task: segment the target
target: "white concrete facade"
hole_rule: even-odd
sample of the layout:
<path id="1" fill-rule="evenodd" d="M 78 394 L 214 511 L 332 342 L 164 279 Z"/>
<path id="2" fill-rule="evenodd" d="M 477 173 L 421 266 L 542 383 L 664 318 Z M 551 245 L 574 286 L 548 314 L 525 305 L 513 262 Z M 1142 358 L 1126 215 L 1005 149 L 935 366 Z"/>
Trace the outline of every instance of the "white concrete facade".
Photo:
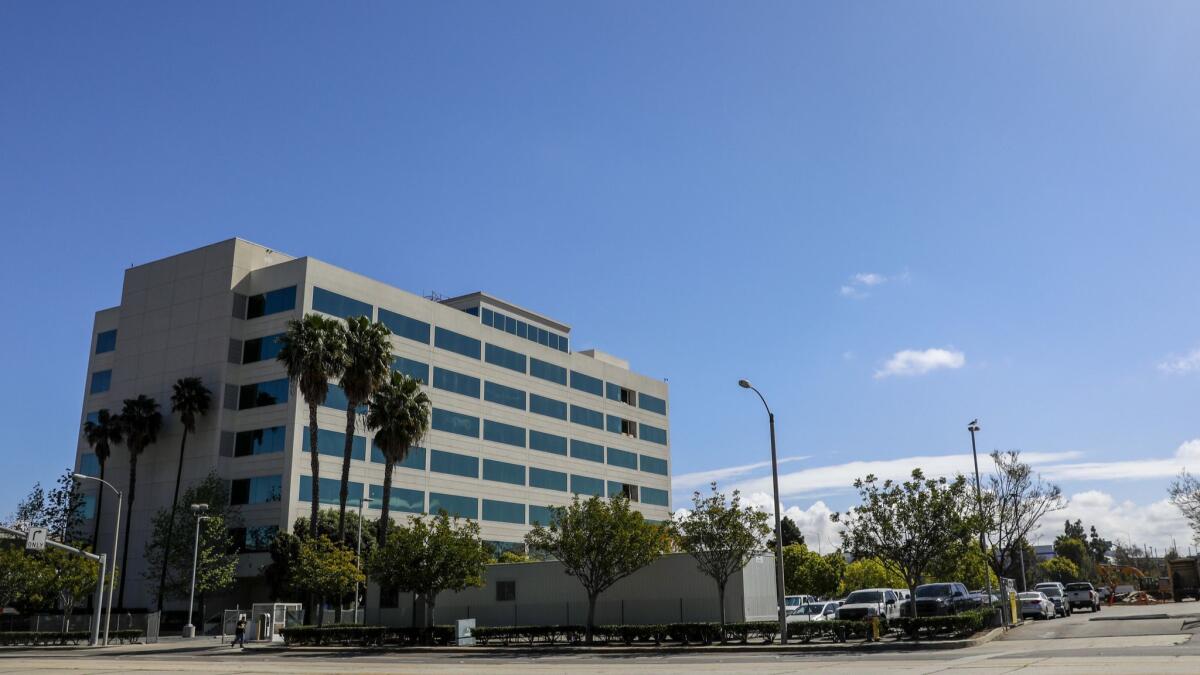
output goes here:
<path id="1" fill-rule="evenodd" d="M 427 391 L 435 410 L 465 415 L 480 427 L 474 437 L 435 427 L 424 441 L 424 469 L 396 467 L 393 487 L 421 493 L 424 510 L 434 506 L 431 495 L 474 498 L 484 540 L 518 544 L 530 528 L 528 508 L 567 504 L 584 479 L 599 479 L 603 493 L 629 486 L 637 491 L 636 507 L 652 520 L 666 520 L 670 514 L 668 391 L 666 383 L 632 372 L 623 360 L 600 352 L 557 349 L 482 322 L 492 311 L 574 342 L 566 325 L 482 293 L 436 302 L 312 258 L 295 258 L 238 238 L 127 269 L 120 306 L 96 312 L 80 422 L 102 407 L 118 413 L 123 399 L 146 393 L 163 405 L 164 429 L 157 442 L 139 458 L 126 597 L 128 607 L 153 603 L 151 586 L 142 582 L 142 553 L 153 513 L 170 505 L 182 426 L 170 412 L 171 384 L 181 377 L 200 376 L 214 395 L 213 407 L 188 441 L 182 481 L 184 489 L 212 471 L 230 481 L 256 478 L 251 497 L 268 499 L 238 506 L 246 527 L 287 529 L 310 509 L 300 482 L 310 474 L 309 454 L 303 450 L 309 411 L 294 387 L 286 387 L 287 402 L 248 408 L 244 385 L 280 381 L 287 376 L 273 357 L 243 364 L 245 342 L 283 333 L 288 322 L 314 310 L 314 295 L 320 295 L 329 310 L 330 293 L 369 305 L 372 318 L 381 319 L 381 309 L 428 326 L 428 341 L 395 335 L 392 339 L 394 355 L 428 367 Z M 371 458 L 371 434 L 360 425 L 355 434 L 364 438 L 364 458 L 352 460 L 349 480 L 366 494 L 382 485 L 383 465 Z M 603 448 L 597 461 L 530 448 L 531 431 Z M 243 318 L 254 297 L 295 286 L 294 307 L 253 318 Z M 601 428 L 530 411 L 531 394 L 581 410 L 580 419 L 601 417 Z M 283 427 L 280 451 L 246 454 L 237 433 Z M 476 457 L 478 477 L 456 475 L 431 468 L 434 451 L 454 453 L 459 463 Z M 468 396 L 431 385 L 439 369 L 478 380 L 478 396 Z M 336 484 L 341 477 L 342 440 L 321 446 L 320 475 Z M 106 465 L 105 478 L 127 492 L 128 452 L 119 445 Z M 484 479 L 484 459 L 524 468 L 523 484 Z M 524 373 L 488 361 L 488 344 L 524 356 Z M 478 359 L 437 345 L 438 331 L 451 331 L 469 346 L 478 341 Z M 319 408 L 320 429 L 340 433 L 345 429 L 345 409 Z M 530 469 L 568 476 L 566 490 L 531 486 Z M 243 553 L 238 575 L 252 578 L 270 561 L 266 552 Z M 497 384 L 522 393 L 523 409 L 491 401 L 485 394 Z M 99 550 L 110 548 L 114 506 L 111 493 L 104 498 Z M 565 384 L 529 374 L 532 358 L 567 371 Z M 234 597 L 243 603 L 267 598 L 265 585 L 248 582 Z M 87 471 L 95 466 L 81 434 L 75 467 Z M 571 386 L 587 376 L 603 383 L 600 395 Z M 336 508 L 337 490 L 322 482 L 322 508 Z M 115 329 L 114 349 L 97 354 L 97 338 Z M 484 437 L 493 427 L 511 436 L 507 444 Z M 503 520 L 514 520 L 515 504 L 524 506 L 520 523 L 487 518 L 501 512 Z M 103 371 L 110 371 L 108 389 L 92 386 Z M 366 512 L 377 516 L 377 500 Z M 351 493 L 351 508 L 357 508 L 356 492 Z M 393 507 L 393 518 L 408 518 Z"/>

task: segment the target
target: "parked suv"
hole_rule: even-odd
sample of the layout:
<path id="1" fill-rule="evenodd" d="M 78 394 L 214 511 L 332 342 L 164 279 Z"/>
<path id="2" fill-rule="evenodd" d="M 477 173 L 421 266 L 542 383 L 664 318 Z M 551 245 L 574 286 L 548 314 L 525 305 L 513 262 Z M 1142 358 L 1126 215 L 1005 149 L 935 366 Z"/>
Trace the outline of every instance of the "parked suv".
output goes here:
<path id="1" fill-rule="evenodd" d="M 1094 588 L 1091 583 L 1085 582 L 1068 583 L 1065 587 L 1069 607 L 1073 610 L 1081 608 L 1086 608 L 1093 612 L 1099 612 L 1101 607 L 1099 594 Z"/>
<path id="2" fill-rule="evenodd" d="M 1065 588 L 1063 584 L 1059 582 L 1043 582 L 1036 585 L 1033 590 L 1042 592 L 1054 603 L 1057 614 L 1065 617 L 1071 615 L 1071 608 L 1067 601 Z"/>
<path id="3" fill-rule="evenodd" d="M 894 589 L 876 588 L 854 591 L 847 596 L 843 605 L 838 608 L 836 617 L 840 620 L 864 620 L 874 616 L 887 620 L 896 619 L 899 615 L 899 604 Z"/>
<path id="4" fill-rule="evenodd" d="M 957 582 L 920 585 L 916 588 L 914 598 L 919 616 L 951 615 L 975 608 L 978 604 L 977 600 L 973 598 L 964 584 Z"/>

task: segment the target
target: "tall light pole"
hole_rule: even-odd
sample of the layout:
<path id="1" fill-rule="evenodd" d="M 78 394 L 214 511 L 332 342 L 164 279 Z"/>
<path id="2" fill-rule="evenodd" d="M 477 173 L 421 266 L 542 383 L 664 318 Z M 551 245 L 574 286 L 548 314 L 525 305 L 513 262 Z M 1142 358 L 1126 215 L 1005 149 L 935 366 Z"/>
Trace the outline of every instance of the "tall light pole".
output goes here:
<path id="1" fill-rule="evenodd" d="M 971 436 L 972 450 L 974 465 L 977 506 L 981 528 L 979 537 L 981 552 L 984 557 L 984 567 L 985 585 L 987 596 L 987 604 L 992 607 L 992 594 L 990 582 L 990 566 L 987 562 L 985 540 L 986 525 L 984 521 L 984 516 L 982 502 L 980 476 L 979 472 L 975 436 L 981 429 L 976 418 L 967 425 Z"/>
<path id="2" fill-rule="evenodd" d="M 774 508 L 775 534 L 775 553 L 778 615 L 781 645 L 788 642 L 786 617 L 782 536 L 775 432 L 774 415 L 762 394 L 745 379 L 741 379 L 737 382 L 741 387 L 754 391 L 759 397 L 768 413 L 770 434 Z"/>
<path id="3" fill-rule="evenodd" d="M 193 562 L 191 581 L 191 587 L 189 601 L 188 622 L 183 628 L 182 638 L 194 638 L 195 632 L 195 627 L 192 620 L 193 614 L 195 589 L 198 558 L 198 542 L 201 521 L 211 518 L 204 515 L 208 510 L 209 506 L 206 504 L 192 504 L 190 508 L 196 519 Z"/>
<path id="4" fill-rule="evenodd" d="M 125 570 L 117 570 L 116 553 L 118 549 L 123 493 L 108 482 L 100 478 L 73 472 L 73 477 L 82 481 L 94 481 L 113 490 L 117 498 L 116 522 L 113 536 L 112 563 L 105 619 L 104 636 L 104 646 L 109 645 L 109 631 L 114 587 L 116 583 L 118 573 L 124 574 Z M 98 512 L 95 517 L 101 517 Z M 93 542 L 98 547 L 99 543 Z"/>
<path id="5" fill-rule="evenodd" d="M 362 567 L 361 560 L 363 507 L 366 502 L 373 501 L 368 497 L 360 497 L 357 539 L 356 566 L 360 573 Z M 359 596 L 360 590 L 360 582 L 356 582 L 354 605 L 354 623 L 358 625 Z"/>

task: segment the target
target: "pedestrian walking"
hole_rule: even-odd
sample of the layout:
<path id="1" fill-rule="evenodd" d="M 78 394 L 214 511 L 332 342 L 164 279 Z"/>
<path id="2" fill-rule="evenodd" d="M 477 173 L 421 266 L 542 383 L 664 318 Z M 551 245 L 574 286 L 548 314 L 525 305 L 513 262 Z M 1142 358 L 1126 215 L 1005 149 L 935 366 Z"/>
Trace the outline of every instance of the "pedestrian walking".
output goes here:
<path id="1" fill-rule="evenodd" d="M 231 646 L 236 646 L 240 644 L 241 648 L 245 649 L 245 635 L 247 622 L 244 614 L 238 616 L 239 617 L 236 623 L 235 632 L 235 638 Z"/>

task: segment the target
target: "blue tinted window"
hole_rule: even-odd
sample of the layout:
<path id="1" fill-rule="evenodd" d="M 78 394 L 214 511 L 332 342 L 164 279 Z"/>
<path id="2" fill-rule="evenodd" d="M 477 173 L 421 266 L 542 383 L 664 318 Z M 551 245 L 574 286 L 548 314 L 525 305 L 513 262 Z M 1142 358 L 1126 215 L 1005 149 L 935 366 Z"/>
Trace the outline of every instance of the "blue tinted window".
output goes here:
<path id="1" fill-rule="evenodd" d="M 234 451 L 234 457 L 248 456 L 283 452 L 286 439 L 286 426 L 276 426 L 266 428 L 237 432 L 235 436 Z"/>
<path id="2" fill-rule="evenodd" d="M 484 420 L 484 439 L 492 441 L 517 446 L 522 448 L 526 447 L 526 442 L 525 429 L 521 427 L 506 424 L 490 420 Z"/>
<path id="3" fill-rule="evenodd" d="M 241 505 L 260 504 L 281 501 L 281 476 L 275 475 L 231 480 L 230 493 L 230 505 Z M 336 489 L 340 489 L 340 483 L 335 481 Z M 335 492 L 335 504 L 337 496 Z"/>
<path id="4" fill-rule="evenodd" d="M 318 429 L 318 454 L 344 458 L 345 433 L 323 429 Z M 352 439 L 352 451 L 351 458 L 355 460 L 365 460 L 366 438 L 356 435 Z M 309 427 L 305 426 L 303 430 L 302 451 L 307 452 L 311 451 Z"/>
<path id="5" fill-rule="evenodd" d="M 668 492 L 665 490 L 643 487 L 641 490 L 641 501 L 646 504 L 662 506 L 668 506 Z"/>
<path id="6" fill-rule="evenodd" d="M 284 335 L 280 334 L 268 336 L 248 340 L 243 343 L 243 356 L 242 361 L 244 364 L 273 359 L 277 356 L 282 346 L 280 339 Z"/>
<path id="7" fill-rule="evenodd" d="M 99 424 L 99 415 L 98 411 L 94 411 L 87 413 L 85 420 L 89 421 L 95 424 Z"/>
<path id="8" fill-rule="evenodd" d="M 478 438 L 480 423 L 479 418 L 455 412 L 434 408 L 431 417 L 431 428 L 438 430 Z"/>
<path id="9" fill-rule="evenodd" d="M 621 401 L 621 391 L 622 387 L 612 382 L 605 382 L 605 392 L 606 398 L 616 401 Z"/>
<path id="10" fill-rule="evenodd" d="M 666 401 L 660 398 L 648 395 L 644 393 L 640 393 L 638 397 L 638 404 L 640 408 L 660 414 L 666 415 Z"/>
<path id="11" fill-rule="evenodd" d="M 381 308 L 379 310 L 379 322 L 384 324 L 395 335 L 420 342 L 428 345 L 430 338 L 430 324 Z"/>
<path id="12" fill-rule="evenodd" d="M 244 385 L 240 387 L 238 403 L 239 410 L 248 409 L 286 403 L 289 395 L 289 381 L 285 378 L 276 380 Z"/>
<path id="13" fill-rule="evenodd" d="M 556 454 L 566 456 L 568 452 L 568 442 L 567 438 L 530 429 L 529 432 L 529 447 L 532 449 Z"/>
<path id="14" fill-rule="evenodd" d="M 640 455 L 640 471 L 662 475 L 668 475 L 668 464 L 666 460 L 652 457 L 645 455 Z"/>
<path id="15" fill-rule="evenodd" d="M 429 375 L 429 365 L 425 363 L 403 357 L 398 356 L 393 359 L 392 369 L 407 376 L 417 380 L 423 384 L 429 384 L 430 380 Z"/>
<path id="16" fill-rule="evenodd" d="M 479 459 L 476 457 L 438 450 L 430 450 L 430 471 L 473 478 L 479 478 Z"/>
<path id="17" fill-rule="evenodd" d="M 454 352 L 475 359 L 481 359 L 481 341 L 437 326 L 435 331 L 435 346 L 439 348 Z"/>
<path id="18" fill-rule="evenodd" d="M 487 344 L 485 348 L 485 360 L 489 363 L 513 370 L 522 374 L 526 373 L 526 359 L 525 355 L 491 344 Z"/>
<path id="19" fill-rule="evenodd" d="M 270 550 L 270 546 L 278 532 L 278 526 L 258 526 L 243 528 L 229 528 L 230 539 L 235 552 L 243 553 L 256 552 L 266 552 Z"/>
<path id="20" fill-rule="evenodd" d="M 536 377 L 562 385 L 567 385 L 567 369 L 565 368 L 530 357 L 530 375 Z"/>
<path id="21" fill-rule="evenodd" d="M 547 526 L 553 521 L 553 512 L 550 507 L 533 505 L 528 505 L 528 520 L 530 525 L 540 525 Z"/>
<path id="22" fill-rule="evenodd" d="M 77 509 L 79 516 L 84 520 L 89 520 L 95 517 L 96 497 L 92 494 L 86 494 L 81 496 Z"/>
<path id="23" fill-rule="evenodd" d="M 604 383 L 600 379 L 572 370 L 570 374 L 570 386 L 575 389 L 600 396 L 603 396 Z"/>
<path id="24" fill-rule="evenodd" d="M 264 293 L 248 296 L 247 301 L 247 320 L 295 309 L 297 289 L 296 285 Z"/>
<path id="25" fill-rule="evenodd" d="M 367 303 L 344 296 L 318 287 L 313 287 L 313 295 L 312 308 L 317 311 L 344 319 L 352 317 L 362 316 L 369 319 L 373 319 L 373 306 Z"/>
<path id="26" fill-rule="evenodd" d="M 482 512 L 482 520 L 520 524 L 525 524 L 525 504 L 483 499 Z"/>
<path id="27" fill-rule="evenodd" d="M 526 408 L 525 392 L 521 390 L 489 381 L 485 383 L 484 394 L 484 399 L 491 402 L 523 410 Z"/>
<path id="28" fill-rule="evenodd" d="M 100 467 L 98 459 L 96 455 L 92 453 L 86 453 L 80 456 L 79 473 L 88 476 L 98 477 L 100 472 Z"/>
<path id="29" fill-rule="evenodd" d="M 529 398 L 529 411 L 535 413 L 563 420 L 567 420 L 567 404 L 564 402 L 530 393 Z"/>
<path id="30" fill-rule="evenodd" d="M 571 404 L 570 409 L 570 416 L 573 423 L 589 426 L 598 429 L 604 429 L 604 417 L 602 413 L 586 408 Z"/>
<path id="31" fill-rule="evenodd" d="M 339 505 L 341 484 L 339 479 L 321 477 L 319 483 L 319 500 L 321 504 Z M 362 483 L 350 481 L 347 485 L 348 496 L 346 505 L 357 507 L 363 494 L 363 487 Z M 311 502 L 312 482 L 311 476 L 301 475 L 299 483 L 299 492 L 298 497 L 300 501 Z"/>
<path id="32" fill-rule="evenodd" d="M 102 393 L 107 391 L 111 388 L 112 370 L 97 371 L 92 374 L 89 391 L 92 394 Z"/>
<path id="33" fill-rule="evenodd" d="M 404 460 L 394 465 L 395 467 L 415 470 L 424 471 L 426 467 L 426 452 L 425 448 L 417 446 L 411 446 Z M 373 441 L 371 452 L 371 461 L 375 463 L 385 464 L 385 458 L 382 451 L 377 444 Z"/>
<path id="34" fill-rule="evenodd" d="M 571 474 L 571 493 L 582 495 L 604 497 L 605 493 L 605 488 L 604 481 L 600 479 Z"/>
<path id="35" fill-rule="evenodd" d="M 561 491 L 567 491 L 568 485 L 568 475 L 564 473 L 533 467 L 529 467 L 529 486 L 546 489 Z"/>
<path id="36" fill-rule="evenodd" d="M 622 419 L 616 416 L 610 415 L 606 415 L 606 429 L 611 432 L 617 433 L 621 433 L 622 424 L 621 426 Z"/>
<path id="37" fill-rule="evenodd" d="M 667 431 L 643 423 L 640 426 L 640 432 L 639 437 L 645 440 L 663 445 L 667 444 Z"/>
<path id="38" fill-rule="evenodd" d="M 117 334 L 117 330 L 111 330 L 98 333 L 96 338 L 95 353 L 98 354 L 110 352 L 115 350 Z"/>
<path id="39" fill-rule="evenodd" d="M 526 468 L 521 465 L 504 462 L 488 459 L 483 459 L 483 479 L 488 480 L 525 486 Z"/>
<path id="40" fill-rule="evenodd" d="M 443 510 L 452 516 L 478 520 L 478 502 L 476 498 L 430 492 L 429 497 L 429 513 L 436 514 Z"/>
<path id="41" fill-rule="evenodd" d="M 610 447 L 607 450 L 607 464 L 636 470 L 638 466 L 638 456 L 634 453 Z"/>
<path id="42" fill-rule="evenodd" d="M 602 446 L 577 439 L 572 439 L 570 443 L 571 447 L 571 456 L 575 458 L 602 463 L 604 462 L 604 447 Z"/>
<path id="43" fill-rule="evenodd" d="M 608 481 L 608 497 L 623 496 L 631 501 L 635 502 L 639 500 L 639 490 L 637 485 L 616 481 Z"/>
<path id="44" fill-rule="evenodd" d="M 333 384 L 328 384 L 326 400 L 322 405 L 331 408 L 344 412 L 349 404 L 348 400 L 344 391 L 339 385 Z M 357 414 L 362 415 L 367 414 L 367 407 L 365 403 L 359 405 L 356 410 Z"/>
<path id="45" fill-rule="evenodd" d="M 424 491 L 402 488 L 392 485 L 389 497 L 389 510 L 393 512 L 414 513 L 424 513 L 425 497 Z M 379 510 L 382 509 L 383 497 L 383 485 L 369 485 L 369 496 L 371 500 L 368 504 L 368 508 Z"/>
<path id="46" fill-rule="evenodd" d="M 479 398 L 480 392 L 480 379 L 441 368 L 434 367 L 433 387 L 474 398 Z"/>

